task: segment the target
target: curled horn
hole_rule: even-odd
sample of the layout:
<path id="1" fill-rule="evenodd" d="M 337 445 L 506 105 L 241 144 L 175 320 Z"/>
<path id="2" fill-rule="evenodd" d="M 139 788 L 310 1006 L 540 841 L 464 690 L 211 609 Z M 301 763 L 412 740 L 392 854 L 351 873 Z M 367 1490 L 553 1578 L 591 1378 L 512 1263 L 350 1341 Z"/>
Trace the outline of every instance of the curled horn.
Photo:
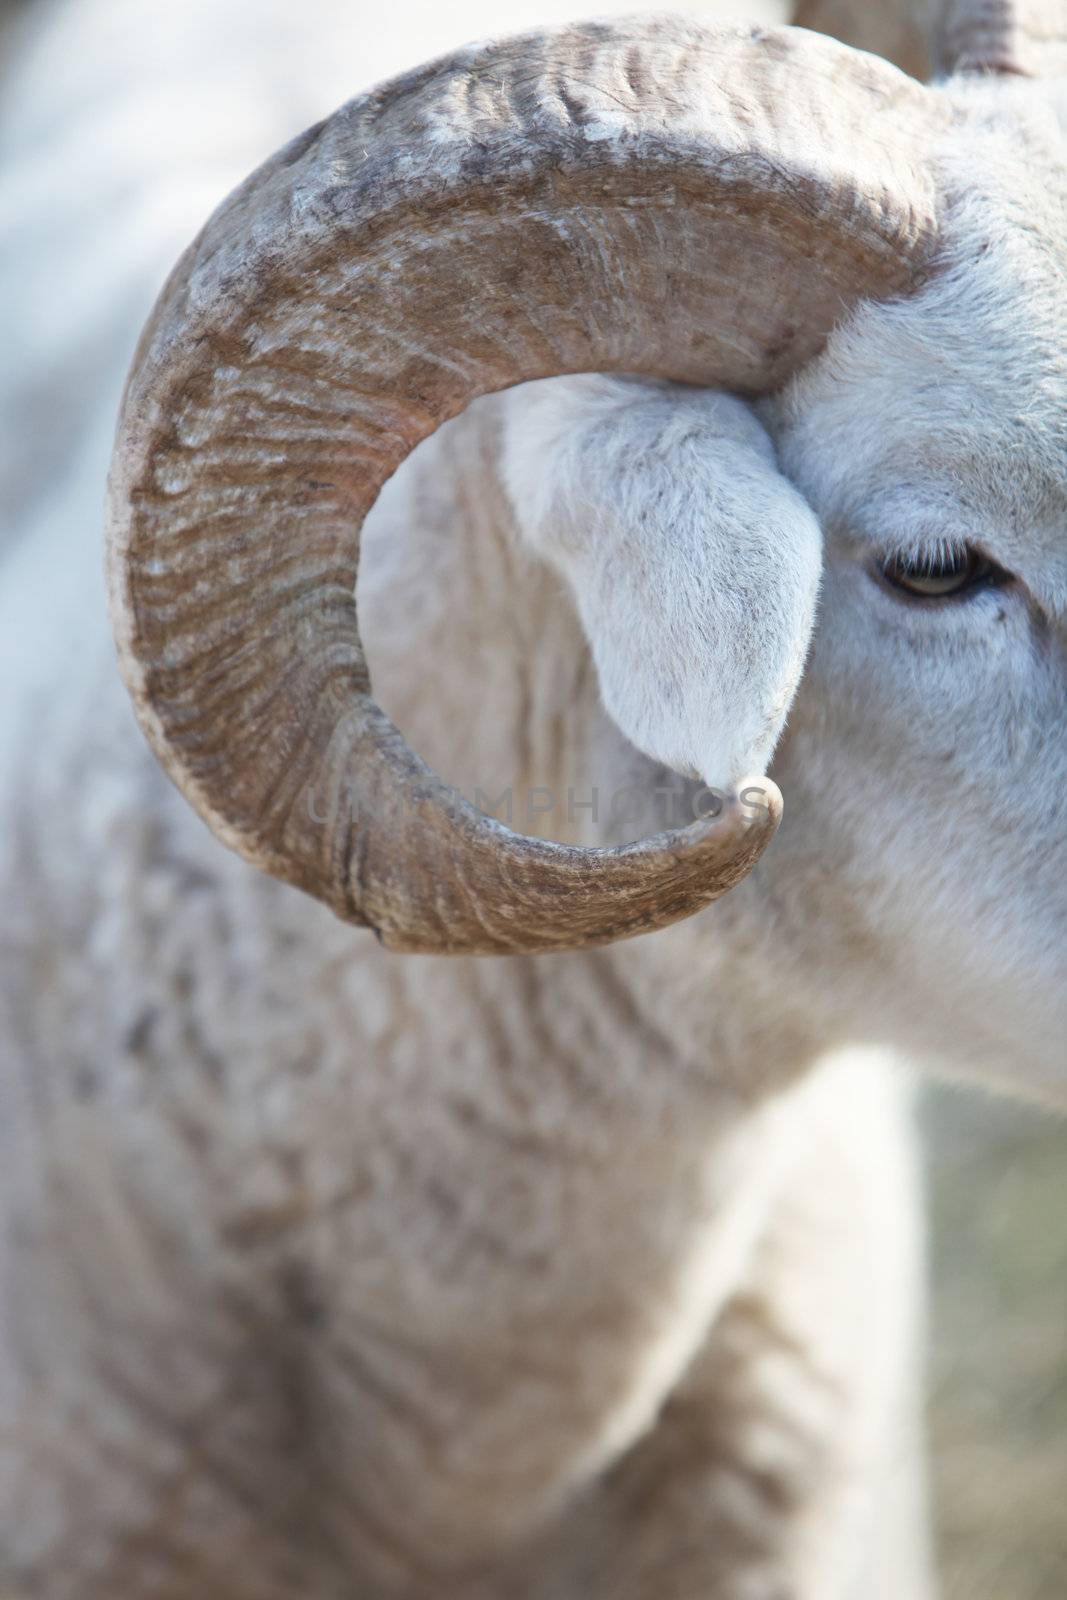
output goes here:
<path id="1" fill-rule="evenodd" d="M 697 910 L 743 877 L 773 833 L 778 811 L 731 802 L 722 816 L 625 847 L 589 851 L 521 837 L 474 810 L 423 765 L 373 699 L 354 603 L 360 525 L 384 481 L 420 440 L 479 395 L 528 379 L 582 371 L 630 371 L 761 394 L 816 354 L 832 325 L 857 299 L 905 292 L 924 268 L 936 235 L 928 145 L 938 121 L 935 96 L 883 63 L 801 30 L 714 29 L 662 17 L 570 27 L 468 50 L 357 99 L 278 153 L 224 203 L 174 270 L 139 345 L 124 401 L 111 484 L 109 582 L 122 667 L 142 724 L 170 775 L 219 837 L 250 861 L 320 898 L 350 922 L 373 927 L 392 950 L 523 953 L 599 943 L 662 926 Z"/>

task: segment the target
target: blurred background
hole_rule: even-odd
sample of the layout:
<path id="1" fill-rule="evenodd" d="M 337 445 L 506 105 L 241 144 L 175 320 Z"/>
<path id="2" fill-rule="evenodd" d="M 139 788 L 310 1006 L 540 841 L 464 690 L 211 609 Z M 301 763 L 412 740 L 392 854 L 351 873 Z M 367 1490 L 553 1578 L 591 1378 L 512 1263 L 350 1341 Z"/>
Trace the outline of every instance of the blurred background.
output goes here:
<path id="1" fill-rule="evenodd" d="M 83 504 L 101 505 L 111 427 L 132 344 L 166 269 L 218 198 L 271 149 L 366 83 L 463 41 L 466 10 L 434 0 L 396 0 L 388 8 L 305 0 L 297 8 L 274 0 L 180 0 L 166 7 L 143 0 L 0 0 L 0 542 L 32 536 L 33 510 L 59 469 L 80 479 Z M 932 1336 L 929 1375 L 931 1456 L 939 1562 L 948 1600 L 1063 1600 L 1067 1595 L 1067 1125 L 1042 1114 L 952 1089 L 926 1089 L 921 1098 L 931 1215 Z M 496 0 L 490 27 L 500 31 L 612 8 L 601 0 Z M 776 0 L 750 0 L 750 4 L 688 4 L 680 8 L 781 21 L 787 8 Z"/>
<path id="2" fill-rule="evenodd" d="M 1039 1111 L 948 1088 L 927 1092 L 921 1101 L 931 1215 L 932 1337 L 929 1364 L 929 1428 L 938 1548 L 947 1600 L 1060 1600 L 1067 1595 L 1067 1127 Z"/>

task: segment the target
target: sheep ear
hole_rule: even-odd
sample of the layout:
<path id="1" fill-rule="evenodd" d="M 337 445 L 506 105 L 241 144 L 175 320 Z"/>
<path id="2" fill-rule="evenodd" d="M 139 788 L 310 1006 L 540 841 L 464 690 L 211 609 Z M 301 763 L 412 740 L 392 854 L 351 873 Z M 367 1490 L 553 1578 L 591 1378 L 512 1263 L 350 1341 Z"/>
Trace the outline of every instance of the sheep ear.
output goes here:
<path id="1" fill-rule="evenodd" d="M 802 673 L 813 625 L 821 568 L 821 535 L 814 512 L 777 469 L 772 443 L 750 406 L 718 391 L 599 376 L 530 383 L 512 398 L 505 440 L 503 470 L 518 524 L 528 543 L 563 574 L 573 594 L 595 659 L 605 707 L 625 735 L 652 759 L 720 789 L 736 788 L 748 774 L 766 769 Z"/>

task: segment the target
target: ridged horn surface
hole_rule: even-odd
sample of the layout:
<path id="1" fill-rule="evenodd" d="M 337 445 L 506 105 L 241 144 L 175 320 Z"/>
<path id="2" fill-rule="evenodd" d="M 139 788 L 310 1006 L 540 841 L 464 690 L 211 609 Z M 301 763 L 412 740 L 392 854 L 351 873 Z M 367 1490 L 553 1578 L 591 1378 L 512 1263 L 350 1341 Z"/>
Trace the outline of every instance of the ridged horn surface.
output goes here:
<path id="1" fill-rule="evenodd" d="M 169 773 L 218 836 L 253 863 L 315 895 L 398 950 L 520 953 L 595 944 L 657 928 L 694 912 L 742 878 L 773 833 L 779 808 L 730 804 L 720 817 L 623 848 L 584 850 L 523 838 L 474 810 L 424 765 L 372 699 L 354 602 L 360 527 L 382 484 L 419 441 L 477 396 L 527 379 L 603 369 L 650 374 L 753 394 L 773 389 L 818 350 L 832 326 L 856 300 L 906 292 L 923 272 L 937 233 L 928 146 L 939 121 L 937 97 L 883 63 L 801 30 L 709 29 L 682 18 L 648 18 L 570 27 L 464 51 L 354 101 L 269 160 L 216 213 L 172 273 L 137 351 L 123 406 L 111 484 L 110 576 L 120 660 L 142 724 Z"/>

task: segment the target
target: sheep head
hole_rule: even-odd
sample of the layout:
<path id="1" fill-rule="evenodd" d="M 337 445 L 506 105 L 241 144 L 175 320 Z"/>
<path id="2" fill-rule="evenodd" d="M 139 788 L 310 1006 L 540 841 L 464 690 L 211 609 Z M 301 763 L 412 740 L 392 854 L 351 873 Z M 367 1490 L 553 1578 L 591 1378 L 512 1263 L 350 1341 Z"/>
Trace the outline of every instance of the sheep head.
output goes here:
<path id="1" fill-rule="evenodd" d="M 218 836 L 255 864 L 308 891 L 397 950 L 514 953 L 594 944 L 664 926 L 697 910 L 742 879 L 775 831 L 778 805 L 746 807 L 741 789 L 720 815 L 624 848 L 587 851 L 520 837 L 473 810 L 421 763 L 373 700 L 354 605 L 359 526 L 385 480 L 418 442 L 480 394 L 563 373 L 624 371 L 769 397 L 811 365 L 848 309 L 913 295 L 935 267 L 939 236 L 936 150 L 954 105 L 874 59 L 800 30 L 708 29 L 681 18 L 576 26 L 463 52 L 358 99 L 281 151 L 224 204 L 174 271 L 140 344 L 126 394 L 112 479 L 110 561 L 113 607 L 123 669 L 143 726 L 166 768 Z M 750 719 L 780 722 L 801 667 L 753 662 Z M 810 621 L 816 578 L 791 595 L 796 616 Z"/>

